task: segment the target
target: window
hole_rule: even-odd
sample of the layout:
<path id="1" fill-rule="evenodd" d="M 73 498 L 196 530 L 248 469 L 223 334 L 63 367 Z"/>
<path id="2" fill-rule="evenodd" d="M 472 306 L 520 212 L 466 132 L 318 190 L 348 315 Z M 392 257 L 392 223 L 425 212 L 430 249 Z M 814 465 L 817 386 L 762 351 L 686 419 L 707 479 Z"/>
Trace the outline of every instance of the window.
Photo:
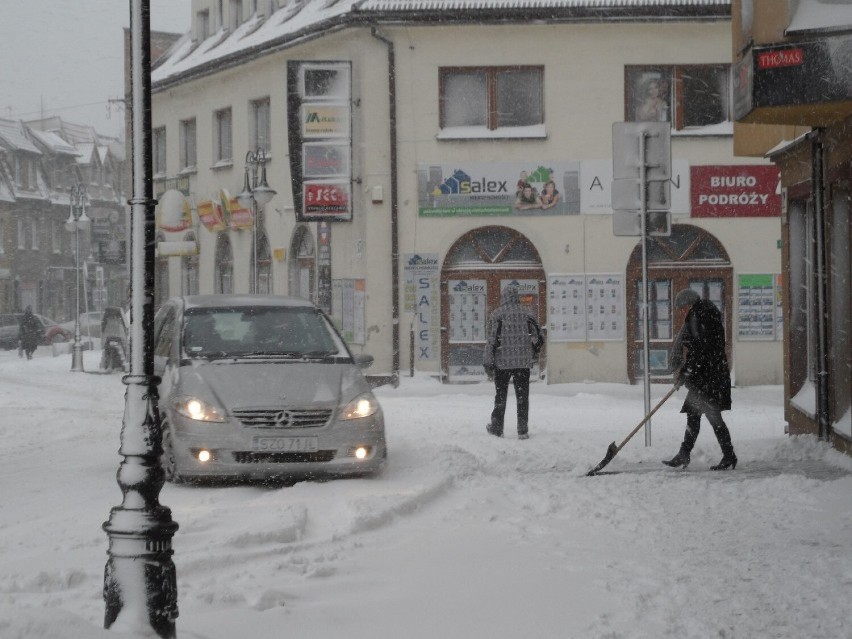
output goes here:
<path id="1" fill-rule="evenodd" d="M 242 0 L 230 0 L 229 7 L 229 26 L 231 30 L 235 30 L 243 23 L 243 13 Z"/>
<path id="2" fill-rule="evenodd" d="M 37 165 L 35 159 L 27 156 L 19 155 L 15 155 L 15 182 L 21 189 L 30 191 L 36 189 L 38 184 L 37 179 Z"/>
<path id="3" fill-rule="evenodd" d="M 5 221 L 0 222 L 0 255 L 5 254 Z"/>
<path id="4" fill-rule="evenodd" d="M 31 248 L 34 250 L 39 250 L 38 221 L 34 217 L 31 221 Z"/>
<path id="5" fill-rule="evenodd" d="M 261 294 L 272 294 L 272 263 L 269 242 L 265 233 L 261 233 L 258 238 L 257 257 L 257 288 L 256 293 Z"/>
<path id="6" fill-rule="evenodd" d="M 215 123 L 215 138 L 214 142 L 216 165 L 230 165 L 232 161 L 232 146 L 231 109 L 227 108 L 216 112 L 214 117 Z"/>
<path id="7" fill-rule="evenodd" d="M 250 102 L 250 149 L 255 152 L 260 148 L 266 151 L 270 151 L 270 99 L 268 97 Z"/>
<path id="8" fill-rule="evenodd" d="M 625 103 L 625 120 L 630 121 L 669 121 L 675 130 L 696 129 L 715 125 L 730 121 L 730 86 L 728 65 L 690 65 L 684 66 L 636 67 L 630 66 L 625 68 L 626 98 Z"/>
<path id="9" fill-rule="evenodd" d="M 17 221 L 17 249 L 25 249 L 26 234 L 25 223 L 23 219 L 19 218 Z"/>
<path id="10" fill-rule="evenodd" d="M 166 130 L 164 126 L 153 130 L 152 135 L 153 157 L 153 171 L 154 175 L 164 177 L 166 174 Z"/>
<path id="11" fill-rule="evenodd" d="M 210 17 L 209 10 L 204 10 L 196 13 L 196 20 L 195 24 L 196 30 L 196 40 L 200 42 L 206 40 L 210 34 Z"/>
<path id="12" fill-rule="evenodd" d="M 180 121 L 180 163 L 181 171 L 191 171 L 196 169 L 197 160 L 196 159 L 196 122 L 195 118 Z"/>
<path id="13" fill-rule="evenodd" d="M 544 123 L 543 104 L 543 67 L 464 67 L 464 68 L 440 68 L 440 125 L 442 129 L 457 127 L 481 127 L 491 131 L 506 128 L 540 125 Z"/>
<path id="14" fill-rule="evenodd" d="M 220 233 L 217 239 L 215 254 L 215 271 L 214 292 L 218 294 L 229 294 L 233 292 L 233 256 L 230 241 L 226 234 Z"/>
<path id="15" fill-rule="evenodd" d="M 60 253 L 62 248 L 62 229 L 59 223 L 54 223 L 51 227 L 51 244 L 52 252 L 56 254 Z"/>

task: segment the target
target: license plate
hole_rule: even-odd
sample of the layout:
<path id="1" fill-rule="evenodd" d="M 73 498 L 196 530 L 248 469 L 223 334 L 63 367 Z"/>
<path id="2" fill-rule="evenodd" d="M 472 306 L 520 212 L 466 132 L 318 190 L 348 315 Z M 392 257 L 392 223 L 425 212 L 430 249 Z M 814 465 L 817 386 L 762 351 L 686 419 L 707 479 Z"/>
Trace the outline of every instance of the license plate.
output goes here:
<path id="1" fill-rule="evenodd" d="M 254 437 L 252 440 L 253 450 L 264 452 L 317 452 L 318 448 L 317 437 Z"/>

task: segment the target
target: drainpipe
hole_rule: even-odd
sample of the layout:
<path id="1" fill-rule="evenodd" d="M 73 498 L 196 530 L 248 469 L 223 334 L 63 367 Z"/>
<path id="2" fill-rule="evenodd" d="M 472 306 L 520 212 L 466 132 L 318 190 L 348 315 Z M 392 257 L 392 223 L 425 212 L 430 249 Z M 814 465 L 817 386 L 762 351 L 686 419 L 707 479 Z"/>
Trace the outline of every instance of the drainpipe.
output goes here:
<path id="1" fill-rule="evenodd" d="M 827 283 L 825 241 L 824 182 L 824 158 L 823 129 L 817 128 L 812 135 L 812 183 L 816 252 L 815 257 L 816 261 L 817 341 L 817 372 L 816 376 L 817 388 L 816 407 L 819 439 L 830 442 L 831 431 L 829 418 L 828 349 L 827 310 Z"/>
<path id="2" fill-rule="evenodd" d="M 375 38 L 386 44 L 388 51 L 389 111 L 390 164 L 391 182 L 391 263 L 392 285 L 392 383 L 395 389 L 399 385 L 400 359 L 400 319 L 399 296 L 399 274 L 398 185 L 397 154 L 397 117 L 395 49 L 393 41 L 382 35 L 373 27 L 370 34 Z"/>

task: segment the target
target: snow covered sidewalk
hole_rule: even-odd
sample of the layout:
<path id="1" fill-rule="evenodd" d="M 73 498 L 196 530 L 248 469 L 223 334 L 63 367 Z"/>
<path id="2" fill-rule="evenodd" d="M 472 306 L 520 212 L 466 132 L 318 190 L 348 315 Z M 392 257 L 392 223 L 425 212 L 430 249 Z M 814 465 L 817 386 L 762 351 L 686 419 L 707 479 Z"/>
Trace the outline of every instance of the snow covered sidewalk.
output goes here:
<path id="1" fill-rule="evenodd" d="M 494 390 L 490 385 L 443 385 L 426 374 L 377 391 L 386 414 L 390 454 L 388 470 L 379 478 L 300 483 L 291 487 L 237 486 L 165 486 L 160 497 L 180 527 L 174 538 L 179 594 L 178 636 L 205 639 L 304 637 L 341 638 L 697 638 L 834 638 L 848 635 L 848 595 L 852 582 L 852 461 L 812 438 L 784 436 L 781 387 L 735 388 L 733 411 L 726 414 L 740 462 L 735 472 L 709 472 L 721 453 L 705 422 L 688 470 L 672 470 L 659 463 L 677 450 L 684 428 L 681 391 L 654 416 L 651 447 L 639 432 L 598 477 L 585 477 L 613 441 L 620 442 L 643 417 L 642 387 L 611 384 L 532 385 L 529 441 L 516 440 L 511 390 L 504 439 L 484 433 Z M 102 589 L 107 540 L 100 527 L 121 497 L 115 478 L 124 396 L 120 376 L 70 373 L 70 356 L 50 357 L 46 350 L 27 363 L 0 351 L 0 638 L 115 637 L 120 633 L 102 631 Z M 84 353 L 86 368 L 96 369 L 99 351 Z M 654 402 L 668 389 L 654 386 Z"/>

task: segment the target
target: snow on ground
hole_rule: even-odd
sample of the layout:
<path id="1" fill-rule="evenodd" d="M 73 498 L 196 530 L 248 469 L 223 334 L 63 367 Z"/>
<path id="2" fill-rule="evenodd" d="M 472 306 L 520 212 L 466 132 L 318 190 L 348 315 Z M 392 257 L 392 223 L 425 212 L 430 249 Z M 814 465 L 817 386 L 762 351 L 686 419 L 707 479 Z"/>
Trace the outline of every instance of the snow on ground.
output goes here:
<path id="1" fill-rule="evenodd" d="M 443 385 L 424 373 L 377 391 L 386 413 L 390 458 L 387 470 L 378 478 L 299 483 L 293 486 L 165 486 L 159 498 L 180 527 L 173 540 L 179 592 L 178 636 L 199 639 L 314 637 L 326 639 L 431 638 L 809 638 L 849 636 L 848 597 L 852 585 L 852 461 L 811 437 L 784 436 L 781 387 L 736 388 L 728 420 L 740 462 L 735 472 L 708 472 L 721 455 L 706 421 L 687 471 L 667 469 L 658 462 L 676 453 L 684 428 L 681 391 L 653 418 L 651 447 L 640 431 L 605 469 L 614 473 L 587 478 L 612 441 L 620 442 L 643 417 L 642 387 L 613 384 L 533 384 L 529 441 L 517 441 L 511 390 L 505 439 L 492 438 L 483 429 L 493 402 L 491 385 Z M 85 352 L 86 373 L 70 373 L 70 355 L 55 356 L 41 347 L 32 361 L 19 360 L 14 351 L 0 351 L 0 632 L 2 639 L 106 638 L 128 635 L 103 629 L 102 589 L 108 539 L 100 526 L 122 499 L 116 480 L 125 388 L 119 374 L 96 375 L 99 351 Z M 653 386 L 654 403 L 668 388 Z"/>

